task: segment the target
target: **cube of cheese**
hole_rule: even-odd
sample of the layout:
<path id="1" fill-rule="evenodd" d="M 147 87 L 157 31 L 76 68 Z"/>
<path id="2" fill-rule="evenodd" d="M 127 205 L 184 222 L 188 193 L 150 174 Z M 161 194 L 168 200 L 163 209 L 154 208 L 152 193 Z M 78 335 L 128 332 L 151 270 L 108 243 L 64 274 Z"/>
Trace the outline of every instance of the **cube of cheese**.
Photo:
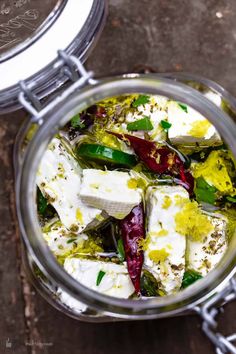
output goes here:
<path id="1" fill-rule="evenodd" d="M 204 95 L 207 99 L 214 103 L 216 106 L 221 107 L 222 103 L 221 95 L 218 93 L 216 93 L 212 91 L 207 91 L 209 92 L 205 92 Z"/>
<path id="2" fill-rule="evenodd" d="M 54 138 L 49 145 L 42 158 L 36 177 L 36 182 L 42 193 L 53 206 L 56 210 L 63 225 L 68 229 L 75 232 L 80 232 L 84 230 L 86 226 L 90 224 L 95 218 L 100 216 L 101 210 L 85 205 L 81 200 L 80 195 L 82 170 L 74 157 L 60 139 Z"/>
<path id="3" fill-rule="evenodd" d="M 202 242 L 198 242 L 194 241 L 190 238 L 187 238 L 187 244 L 186 261 L 188 269 L 194 270 L 204 276 L 217 265 L 220 260 L 223 256 L 227 248 L 227 243 L 226 230 L 227 220 L 224 216 L 211 214 L 206 214 L 214 227 L 214 230 L 208 234 L 208 235 Z"/>
<path id="4" fill-rule="evenodd" d="M 75 279 L 79 282 L 91 289 L 102 293 L 107 295 L 114 296 L 120 298 L 129 298 L 134 292 L 134 288 L 129 276 L 126 265 L 124 264 L 116 264 L 109 262 L 96 261 L 92 260 L 75 258 L 66 258 L 64 265 L 65 270 Z"/>
<path id="5" fill-rule="evenodd" d="M 176 231 L 175 216 L 189 200 L 189 196 L 186 190 L 180 186 L 157 186 L 157 187 L 148 187 L 146 198 L 147 212 L 147 244 L 144 253 L 144 264 L 147 268 L 152 273 L 159 283 L 160 289 L 164 291 L 167 294 L 174 293 L 180 289 L 185 268 L 186 237 Z"/>
<path id="6" fill-rule="evenodd" d="M 88 236 L 85 234 L 79 234 L 69 231 L 63 226 L 59 220 L 57 220 L 51 224 L 47 224 L 43 229 L 43 236 L 49 247 L 55 256 L 62 256 L 66 254 L 67 254 L 73 250 L 75 244 L 78 245 L 83 245 L 84 241 L 88 239 Z"/>
<path id="7" fill-rule="evenodd" d="M 132 209 L 142 201 L 142 193 L 141 189 L 130 186 L 130 181 L 132 182 L 130 174 L 126 172 L 112 171 L 105 171 L 93 169 L 85 169 L 83 172 L 83 178 L 80 192 L 81 200 L 88 205 L 104 210 L 109 215 L 118 219 L 122 219 L 129 214 Z"/>
<path id="8" fill-rule="evenodd" d="M 58 288 L 57 293 L 58 296 L 61 302 L 65 305 L 70 309 L 77 313 L 81 314 L 86 312 L 88 308 L 87 305 L 84 304 L 73 297 L 60 288 Z"/>
<path id="9" fill-rule="evenodd" d="M 177 102 L 171 101 L 168 105 L 168 121 L 171 125 L 168 131 L 169 138 L 172 143 L 178 145 L 193 145 L 197 143 L 201 146 L 205 146 L 218 145 L 222 144 L 220 136 L 214 126 L 198 112 L 191 107 L 187 106 L 187 112 L 183 109 L 181 107 Z"/>
<path id="10" fill-rule="evenodd" d="M 125 116 L 122 124 L 112 124 L 107 128 L 120 133 L 124 133 L 136 136 L 141 138 L 145 138 L 145 134 L 149 134 L 150 140 L 158 142 L 166 139 L 166 133 L 160 124 L 162 120 L 168 120 L 167 109 L 168 98 L 162 96 L 156 95 L 149 95 L 149 103 L 141 104 L 133 110 L 128 112 Z M 127 124 L 140 120 L 145 117 L 149 117 L 151 122 L 153 126 L 153 129 L 149 131 L 129 131 L 127 128 Z"/>

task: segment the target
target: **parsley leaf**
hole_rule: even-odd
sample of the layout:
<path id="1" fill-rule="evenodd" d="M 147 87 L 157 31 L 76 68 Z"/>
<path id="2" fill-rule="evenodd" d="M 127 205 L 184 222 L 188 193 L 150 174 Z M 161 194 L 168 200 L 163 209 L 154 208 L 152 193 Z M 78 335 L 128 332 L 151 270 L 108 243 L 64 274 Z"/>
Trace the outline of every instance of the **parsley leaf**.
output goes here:
<path id="1" fill-rule="evenodd" d="M 165 120 L 161 120 L 160 124 L 163 129 L 167 131 L 172 125 L 172 124 Z"/>
<path id="2" fill-rule="evenodd" d="M 132 107 L 136 108 L 141 105 L 143 105 L 150 102 L 150 96 L 142 95 L 141 95 L 132 103 Z"/>
<path id="3" fill-rule="evenodd" d="M 192 270 L 187 270 L 189 271 L 185 271 L 182 282 L 182 288 L 185 288 L 189 286 L 195 282 L 196 281 L 202 278 L 202 275 Z"/>
<path id="4" fill-rule="evenodd" d="M 72 238 L 68 240 L 67 239 L 67 244 L 69 244 L 77 240 L 75 239 L 77 238 Z"/>
<path id="5" fill-rule="evenodd" d="M 43 195 L 39 188 L 37 190 L 37 202 L 38 210 L 39 214 L 44 215 L 46 211 L 48 205 L 47 200 Z"/>
<path id="6" fill-rule="evenodd" d="M 236 197 L 234 196 L 235 197 L 227 196 L 226 199 L 231 202 L 234 203 L 236 203 Z"/>
<path id="7" fill-rule="evenodd" d="M 39 188 L 37 188 L 37 208 L 39 215 L 40 215 L 44 218 L 52 218 L 56 213 L 56 212 L 53 206 L 49 204 L 47 200 L 43 195 Z"/>
<path id="8" fill-rule="evenodd" d="M 188 109 L 187 105 L 182 103 L 178 103 L 179 107 L 184 111 L 187 113 L 188 113 Z"/>
<path id="9" fill-rule="evenodd" d="M 138 120 L 127 124 L 127 130 L 130 131 L 137 131 L 141 130 L 145 131 L 149 131 L 153 129 L 153 125 L 152 124 L 149 117 L 145 116 L 144 117 L 144 118 Z"/>
<path id="10" fill-rule="evenodd" d="M 200 177 L 196 179 L 195 193 L 197 201 L 200 202 L 205 202 L 210 204 L 214 204 L 217 198 L 216 191 L 217 193 L 217 189 L 215 187 L 208 184 L 203 177 Z"/>
<path id="11" fill-rule="evenodd" d="M 123 262 L 125 259 L 125 253 L 122 239 L 119 239 L 117 243 L 117 246 L 118 256 L 121 262 Z"/>
<path id="12" fill-rule="evenodd" d="M 70 122 L 72 127 L 75 128 L 84 128 L 85 126 L 85 125 L 81 120 L 80 114 L 78 114 L 74 116 L 71 120 L 71 122 Z"/>
<path id="13" fill-rule="evenodd" d="M 99 286 L 103 278 L 106 273 L 103 271 L 99 271 L 96 282 L 96 286 Z"/>

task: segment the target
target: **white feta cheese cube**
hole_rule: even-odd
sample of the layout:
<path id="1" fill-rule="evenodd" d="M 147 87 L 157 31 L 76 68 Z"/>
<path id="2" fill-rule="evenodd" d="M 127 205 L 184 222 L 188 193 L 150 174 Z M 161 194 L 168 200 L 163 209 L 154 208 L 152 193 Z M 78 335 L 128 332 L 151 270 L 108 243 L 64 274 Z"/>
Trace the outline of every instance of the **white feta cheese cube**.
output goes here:
<path id="1" fill-rule="evenodd" d="M 164 291 L 167 294 L 174 293 L 180 289 L 185 268 L 186 237 L 176 231 L 175 216 L 183 207 L 185 203 L 189 201 L 189 196 L 186 190 L 180 186 L 157 186 L 157 187 L 148 187 L 146 198 L 147 212 L 147 245 L 144 252 L 144 265 L 156 278 L 160 285 L 160 289 Z"/>
<path id="2" fill-rule="evenodd" d="M 202 242 L 198 242 L 194 241 L 190 238 L 187 238 L 187 244 L 186 261 L 188 269 L 194 270 L 204 276 L 211 270 L 216 266 L 223 256 L 227 248 L 227 242 L 226 229 L 227 221 L 224 216 L 217 216 L 212 214 L 208 214 L 208 218 L 214 227 L 213 231 L 212 231 L 206 236 Z"/>
<path id="3" fill-rule="evenodd" d="M 93 169 L 85 169 L 83 172 L 83 177 L 80 194 L 83 202 L 91 206 L 104 210 L 109 215 L 118 219 L 122 219 L 129 214 L 132 209 L 142 201 L 142 191 L 141 189 L 129 187 L 129 183 L 131 179 L 130 174 L 126 172 L 112 171 L 105 171 Z"/>
<path id="4" fill-rule="evenodd" d="M 151 95 L 149 103 L 147 103 L 140 105 L 133 111 L 126 114 L 124 122 L 121 125 L 117 124 L 111 127 L 113 131 L 116 131 L 120 133 L 124 133 L 136 136 L 140 138 L 145 138 L 145 134 L 148 134 L 151 140 L 158 142 L 166 139 L 166 133 L 160 124 L 162 120 L 168 120 L 167 107 L 168 100 L 166 97 L 155 95 Z M 139 120 L 145 117 L 149 117 L 154 129 L 148 131 L 129 131 L 127 127 L 128 124 Z"/>
<path id="5" fill-rule="evenodd" d="M 204 96 L 211 101 L 216 105 L 219 107 L 221 107 L 222 101 L 220 94 L 216 93 L 212 91 L 207 91 L 209 92 L 204 93 Z"/>
<path id="6" fill-rule="evenodd" d="M 129 276 L 126 265 L 124 264 L 119 265 L 114 263 L 75 258 L 66 258 L 64 265 L 65 270 L 75 279 L 79 282 L 91 289 L 99 292 L 104 294 L 120 298 L 129 298 L 134 292 L 134 288 Z"/>
<path id="7" fill-rule="evenodd" d="M 60 288 L 59 287 L 57 293 L 62 303 L 68 307 L 72 310 L 77 313 L 82 313 L 86 312 L 87 308 L 87 305 L 86 305 L 74 298 L 70 295 Z"/>
<path id="8" fill-rule="evenodd" d="M 181 107 L 177 102 L 171 101 L 168 105 L 168 120 L 171 125 L 168 131 L 168 135 L 170 140 L 173 144 L 186 145 L 192 145 L 197 143 L 201 145 L 201 146 L 218 145 L 222 143 L 220 136 L 214 126 L 198 112 L 189 106 L 187 106 L 187 112 L 183 109 Z"/>
<path id="9" fill-rule="evenodd" d="M 169 99 L 165 97 L 156 95 L 152 95 L 154 96 L 150 96 L 150 103 L 145 105 L 143 114 L 150 117 L 150 120 L 153 126 L 152 130 L 147 132 L 149 136 L 152 141 L 158 142 L 162 141 L 166 139 L 166 132 L 163 128 L 161 124 L 162 121 L 167 121 L 168 119 L 168 115 L 167 111 L 168 103 Z M 142 105 L 139 109 L 141 109 Z"/>
<path id="10" fill-rule="evenodd" d="M 80 167 L 77 161 L 60 139 L 54 138 L 49 145 L 42 158 L 36 177 L 36 182 L 42 193 L 53 206 L 56 210 L 62 223 L 66 228 L 76 232 L 80 232 L 96 218 L 100 216 L 101 210 L 86 205 L 81 201 L 80 194 L 82 169 Z"/>
<path id="11" fill-rule="evenodd" d="M 77 234 L 67 230 L 61 223 L 59 220 L 57 220 L 51 224 L 47 224 L 43 229 L 43 236 L 49 247 L 55 256 L 62 256 L 72 251 L 75 245 L 78 246 L 78 245 L 82 246 L 84 242 L 89 237 L 85 234 Z"/>

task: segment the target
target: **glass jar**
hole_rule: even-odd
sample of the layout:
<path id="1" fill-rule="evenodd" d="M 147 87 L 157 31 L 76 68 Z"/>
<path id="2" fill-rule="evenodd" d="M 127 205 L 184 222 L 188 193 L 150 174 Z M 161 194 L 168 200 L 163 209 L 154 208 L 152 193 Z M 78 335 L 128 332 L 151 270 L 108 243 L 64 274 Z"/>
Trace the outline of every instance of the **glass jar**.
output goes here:
<path id="1" fill-rule="evenodd" d="M 146 75 L 132 74 L 104 79 L 98 81 L 91 78 L 91 73 L 87 73 L 75 58 L 71 58 L 80 72 L 80 78 L 53 101 L 52 101 L 38 113 L 29 103 L 25 96 L 27 91 L 21 97 L 21 102 L 32 113 L 32 117 L 23 126 L 17 138 L 15 152 L 17 211 L 22 235 L 24 260 L 29 277 L 40 293 L 54 306 L 66 314 L 74 318 L 87 321 L 107 321 L 115 319 L 151 319 L 177 315 L 192 311 L 200 312 L 206 301 L 214 296 L 218 296 L 235 273 L 236 253 L 236 237 L 232 238 L 226 253 L 216 268 L 205 277 L 190 287 L 176 294 L 167 296 L 142 300 L 127 300 L 110 297 L 94 291 L 84 286 L 75 280 L 60 266 L 47 246 L 42 236 L 37 216 L 35 179 L 38 166 L 41 158 L 51 139 L 74 115 L 101 100 L 105 98 L 128 93 L 141 93 L 162 95 L 187 104 L 198 111 L 214 125 L 230 148 L 236 158 L 236 126 L 233 120 L 236 113 L 236 99 L 214 82 L 188 74 L 152 74 Z M 81 305 L 80 310 L 65 305 L 56 294 L 59 287 L 73 301 L 78 301 Z M 32 124 L 34 124 L 34 133 L 29 142 L 25 145 L 25 139 L 30 129 L 32 133 Z"/>

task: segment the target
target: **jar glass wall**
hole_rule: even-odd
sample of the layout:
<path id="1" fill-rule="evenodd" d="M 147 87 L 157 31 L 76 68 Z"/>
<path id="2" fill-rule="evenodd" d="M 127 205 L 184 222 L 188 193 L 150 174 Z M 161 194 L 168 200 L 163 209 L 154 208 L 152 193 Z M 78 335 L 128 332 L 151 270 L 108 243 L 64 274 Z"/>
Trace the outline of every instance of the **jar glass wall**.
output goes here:
<path id="1" fill-rule="evenodd" d="M 17 201 L 17 208 L 21 231 L 26 249 L 25 257 L 27 266 L 31 274 L 31 278 L 36 286 L 49 302 L 67 314 L 76 318 L 87 320 L 101 320 L 100 314 L 118 318 L 139 319 L 147 319 L 175 315 L 190 309 L 202 302 L 223 287 L 227 281 L 234 273 L 236 252 L 236 241 L 235 236 L 230 243 L 227 252 L 216 268 L 196 284 L 176 294 L 163 297 L 140 300 L 123 300 L 98 293 L 82 285 L 75 280 L 59 265 L 43 239 L 37 216 L 36 199 L 36 186 L 35 181 L 36 173 L 40 160 L 52 137 L 69 121 L 71 117 L 104 98 L 131 93 L 158 94 L 185 103 L 198 111 L 214 125 L 230 148 L 236 158 L 236 126 L 232 119 L 234 115 L 235 101 L 225 90 L 220 91 L 209 81 L 188 76 L 179 80 L 174 74 L 170 74 L 168 79 L 160 75 L 141 75 L 131 74 L 120 77 L 103 80 L 94 85 L 85 87 L 71 96 L 66 102 L 62 102 L 44 117 L 44 122 L 39 127 L 34 136 L 25 149 L 24 155 L 18 170 L 16 183 Z M 73 311 L 61 303 L 55 292 L 58 287 L 85 305 L 83 314 Z M 213 103 L 200 92 L 208 89 L 214 93 L 218 93 L 224 105 L 220 107 Z M 176 81 L 187 81 L 187 85 Z M 221 109 L 227 106 L 228 110 Z M 102 319 L 107 320 L 106 316 Z"/>

